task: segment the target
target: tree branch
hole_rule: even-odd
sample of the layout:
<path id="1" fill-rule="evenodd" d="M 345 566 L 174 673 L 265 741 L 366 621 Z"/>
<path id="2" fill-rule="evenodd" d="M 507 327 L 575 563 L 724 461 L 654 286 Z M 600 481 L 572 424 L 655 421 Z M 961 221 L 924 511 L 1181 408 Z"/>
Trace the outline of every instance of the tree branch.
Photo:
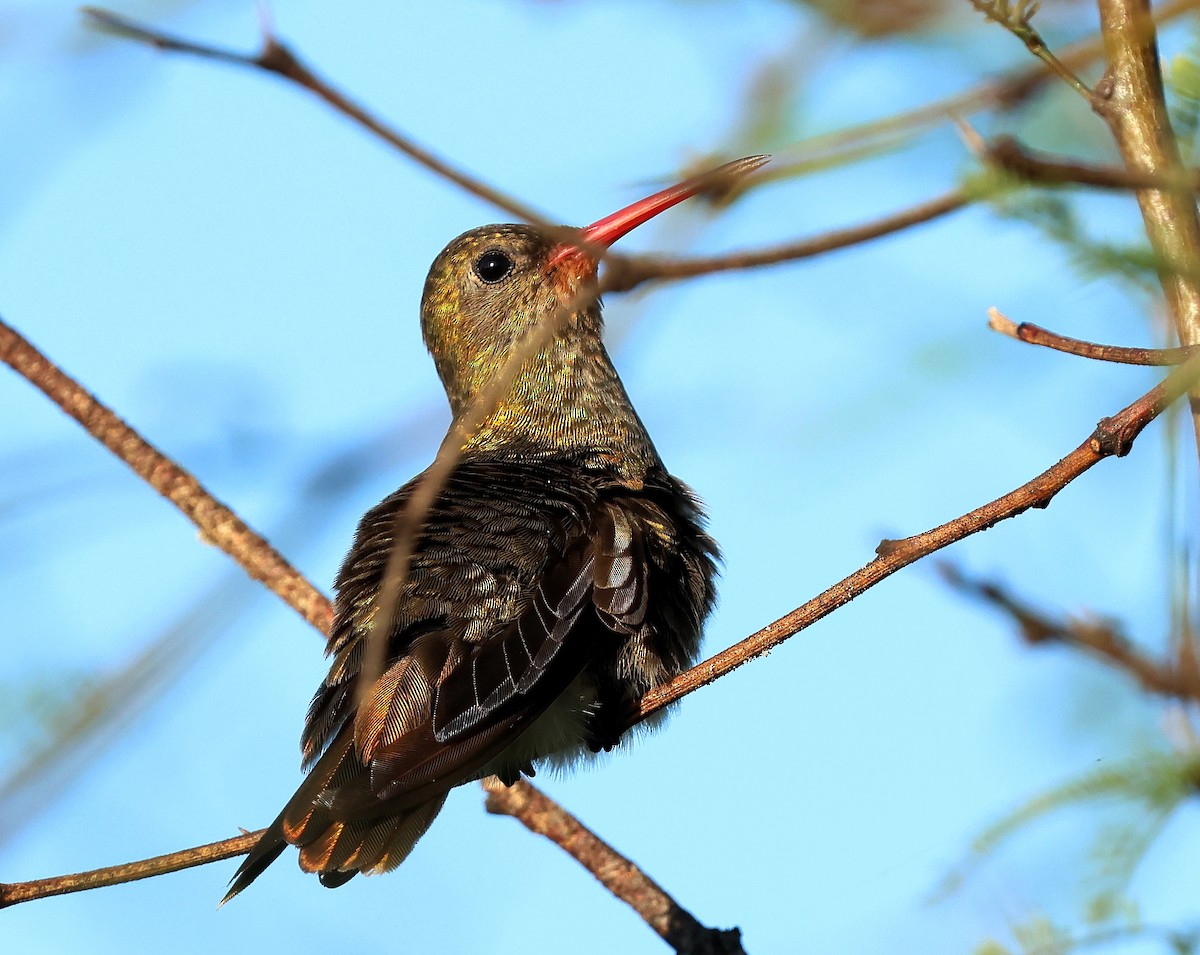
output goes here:
<path id="1" fill-rule="evenodd" d="M 1060 461 L 1029 482 L 991 502 L 921 534 L 900 540 L 883 540 L 877 549 L 878 557 L 790 613 L 673 679 L 670 683 L 649 692 L 627 715 L 628 726 L 636 724 L 690 693 L 722 677 L 746 663 L 766 653 L 904 567 L 936 551 L 1034 507 L 1045 508 L 1060 490 L 1106 457 L 1127 455 L 1138 434 L 1172 402 L 1200 381 L 1200 354 L 1193 356 L 1160 383 L 1112 417 L 1101 419 L 1092 435 Z"/>
<path id="2" fill-rule="evenodd" d="M 620 854 L 559 805 L 523 779 L 508 787 L 492 776 L 482 783 L 487 794 L 485 805 L 488 812 L 512 816 L 533 833 L 544 836 L 576 860 L 615 896 L 633 908 L 642 919 L 680 955 L 745 955 L 738 929 L 720 930 L 705 927 L 629 859 Z"/>
<path id="3" fill-rule="evenodd" d="M 525 221 L 549 227 L 555 226 L 544 214 L 508 194 L 461 170 L 407 136 L 389 127 L 318 76 L 286 46 L 266 31 L 258 54 L 248 55 L 191 41 L 155 29 L 106 9 L 84 6 L 82 13 L 100 27 L 125 38 L 148 44 L 162 51 L 179 53 L 264 71 L 290 81 L 309 91 L 341 113 L 358 123 L 424 167 L 475 196 Z"/>
<path id="4" fill-rule="evenodd" d="M 1100 22 L 1110 65 L 1097 88 L 1096 108 L 1105 119 L 1129 170 L 1175 181 L 1184 173 L 1164 98 L 1155 27 L 1148 0 L 1099 0 Z M 1149 242 L 1159 261 L 1180 267 L 1159 269 L 1160 282 L 1181 344 L 1200 345 L 1200 225 L 1194 196 L 1188 190 L 1148 188 L 1136 192 Z M 1200 391 L 1191 394 L 1193 425 L 1200 453 Z"/>
<path id="5" fill-rule="evenodd" d="M 247 853 L 265 830 L 259 830 L 228 839 L 143 860 L 72 874 L 18 883 L 0 883 L 0 909 L 32 900 L 135 881 L 231 858 Z"/>
<path id="6" fill-rule="evenodd" d="M 1097 360 L 1125 364 L 1149 366 L 1167 366 L 1178 365 L 1200 351 L 1196 346 L 1188 346 L 1160 349 L 1104 345 L 1063 336 L 1032 323 L 1015 323 L 996 308 L 989 308 L 989 328 L 999 333 L 1024 342 L 1050 348 L 1057 351 Z"/>
<path id="7" fill-rule="evenodd" d="M 1014 69 L 962 92 L 924 105 L 911 110 L 811 137 L 791 146 L 758 181 L 763 183 L 812 169 L 815 155 L 823 166 L 836 163 L 841 154 L 857 155 L 878 145 L 897 142 L 905 136 L 943 124 L 949 119 L 992 109 L 1009 110 L 1021 105 L 1034 95 L 1053 75 L 1045 63 L 1038 62 Z M 1058 54 L 1059 61 L 1072 70 L 1079 70 L 1104 54 L 1103 36 L 1097 34 L 1063 47 Z M 1165 23 L 1178 18 L 1200 7 L 1200 0 L 1173 0 L 1159 6 L 1155 11 L 1156 22 Z M 793 152 L 803 157 L 793 161 L 786 157 Z"/>
<path id="8" fill-rule="evenodd" d="M 955 589 L 1007 614 L 1019 627 L 1024 640 L 1032 645 L 1058 643 L 1079 650 L 1131 676 L 1148 692 L 1184 700 L 1200 701 L 1200 673 L 1194 657 L 1187 655 L 1178 665 L 1157 661 L 1136 648 L 1114 624 L 1090 620 L 1052 618 L 1023 601 L 998 583 L 969 577 L 957 566 L 947 562 L 938 566 L 941 576 Z"/>
<path id="9" fill-rule="evenodd" d="M 1141 170 L 1095 165 L 1060 159 L 1049 154 L 1028 149 L 1012 136 L 998 136 L 990 142 L 980 142 L 980 159 L 1036 185 L 1052 186 L 1065 185 L 1084 185 L 1102 189 L 1133 190 L 1150 189 L 1187 191 L 1193 193 L 1200 192 L 1200 170 L 1184 169 L 1176 176 L 1158 174 Z"/>
<path id="10" fill-rule="evenodd" d="M 925 202 L 874 221 L 771 247 L 708 257 L 674 259 L 657 256 L 625 256 L 614 253 L 609 255 L 605 286 L 612 291 L 628 291 L 647 281 L 656 280 L 675 280 L 719 272 L 741 270 L 793 261 L 856 245 L 936 219 L 962 208 L 972 201 L 962 189 L 956 189 Z"/>
<path id="11" fill-rule="evenodd" d="M 233 558 L 254 579 L 264 584 L 318 630 L 326 632 L 332 619 L 330 602 L 264 539 L 244 524 L 231 510 L 212 496 L 191 474 L 163 454 L 60 369 L 14 329 L 0 319 L 0 360 L 26 379 L 132 469 L 142 479 L 173 504 L 198 527 L 203 538 Z"/>
<path id="12" fill-rule="evenodd" d="M 969 0 L 972 6 L 988 19 L 998 23 L 1010 32 L 1026 46 L 1030 53 L 1042 61 L 1051 73 L 1055 74 L 1089 102 L 1092 98 L 1092 92 L 1073 71 L 1052 52 L 1032 23 L 1032 18 L 1038 7 L 1038 0 Z"/>

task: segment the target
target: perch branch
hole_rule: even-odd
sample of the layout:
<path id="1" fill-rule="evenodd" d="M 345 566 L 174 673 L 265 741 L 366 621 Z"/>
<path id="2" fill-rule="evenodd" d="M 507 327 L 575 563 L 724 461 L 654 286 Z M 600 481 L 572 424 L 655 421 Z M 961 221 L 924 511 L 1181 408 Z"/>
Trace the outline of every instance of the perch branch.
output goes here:
<path id="1" fill-rule="evenodd" d="M 260 830 L 217 842 L 133 862 L 72 874 L 18 883 L 0 883 L 0 909 L 27 901 L 140 880 L 246 854 L 265 830 Z"/>
<path id="2" fill-rule="evenodd" d="M 633 908 L 642 919 L 680 955 L 745 955 L 738 929 L 718 930 L 704 926 L 636 865 L 601 839 L 561 806 L 522 779 L 507 788 L 493 776 L 484 782 L 487 812 L 514 817 L 531 832 L 544 836 L 576 860 L 615 896 Z"/>
<path id="3" fill-rule="evenodd" d="M 896 541 L 886 540 L 879 545 L 875 559 L 792 612 L 650 692 L 626 716 L 626 726 L 630 727 L 701 687 L 711 683 L 765 653 L 842 606 L 898 570 L 935 551 L 1033 507 L 1046 507 L 1057 492 L 1106 457 L 1126 455 L 1140 431 L 1200 378 L 1200 354 L 1181 365 L 1156 386 L 1110 418 L 1102 419 L 1091 436 L 1080 446 L 1038 477 L 996 500 L 922 534 Z M 116 867 L 83 874 L 27 882 L 0 884 L 0 907 L 51 895 L 86 890 L 122 880 L 111 873 L 137 872 L 140 879 L 247 852 L 250 845 L 239 841 L 251 837 L 238 837 L 203 848 L 215 853 L 228 851 L 228 855 L 196 858 L 194 848 Z M 153 871 L 142 870 L 153 862 Z"/>
<path id="4" fill-rule="evenodd" d="M 919 535 L 899 540 L 882 540 L 874 560 L 783 617 L 645 695 L 635 709 L 628 714 L 628 725 L 634 725 L 697 689 L 708 684 L 767 652 L 847 603 L 892 574 L 927 555 L 1032 508 L 1045 508 L 1059 491 L 1107 456 L 1125 456 L 1144 427 L 1200 379 L 1200 355 L 1194 355 L 1141 397 L 1111 417 L 1102 419 L 1090 437 L 1056 464 L 1022 486 L 985 505 Z"/>

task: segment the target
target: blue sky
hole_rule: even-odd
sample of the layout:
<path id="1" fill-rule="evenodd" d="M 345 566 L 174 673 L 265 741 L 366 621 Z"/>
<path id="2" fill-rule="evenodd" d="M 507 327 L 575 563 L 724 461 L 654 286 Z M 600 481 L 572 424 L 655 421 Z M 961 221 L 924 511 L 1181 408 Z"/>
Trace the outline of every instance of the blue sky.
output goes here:
<path id="1" fill-rule="evenodd" d="M 430 461 L 449 419 L 419 333 L 416 308 L 428 263 L 451 237 L 498 214 L 389 150 L 302 92 L 270 78 L 87 34 L 71 3 L 1 1 L 0 314 L 278 545 L 317 585 L 328 588 L 360 514 Z M 1099 817 L 1076 814 L 1038 827 L 983 865 L 962 892 L 933 906 L 928 897 L 984 827 L 1046 787 L 1170 738 L 1174 724 L 1121 679 L 1064 652 L 1025 650 L 1004 624 L 951 594 L 924 563 L 899 575 L 773 653 L 686 700 L 665 729 L 588 772 L 538 782 L 711 925 L 742 927 L 748 951 L 960 951 L 1042 913 L 1077 922 Z M 1042 352 L 986 332 L 987 306 L 1093 340 L 1154 344 L 1144 300 L 1074 272 L 1065 254 L 1029 227 L 976 207 L 899 237 L 789 266 L 662 286 L 606 303 L 615 361 L 668 466 L 704 497 L 725 556 L 720 605 L 704 645 L 710 654 L 774 619 L 868 560 L 879 538 L 917 533 L 1013 488 L 1075 447 L 1096 422 L 1148 388 L 1155 375 Z M 0 880 L 16 881 L 144 857 L 265 825 L 297 784 L 299 725 L 324 665 L 315 633 L 196 539 L 195 530 L 16 376 L 0 375 L 0 595 L 5 611 L 0 684 L 12 701 L 0 741 L 9 767 L 39 738 L 22 715 L 31 691 L 69 693 L 82 674 L 111 672 L 174 626 L 188 666 L 168 693 L 115 730 L 95 758 L 72 763 L 0 845 Z M 272 5 L 277 28 L 322 74 L 420 141 L 564 221 L 582 225 L 653 189 L 698 154 L 762 150 L 729 140 L 757 64 L 774 57 L 802 80 L 780 139 L 798 139 L 941 98 L 1023 58 L 1012 39 L 964 14 L 929 37 L 861 45 L 825 32 L 799 7 L 778 2 L 605 4 L 512 2 L 335 5 L 282 0 Z M 0 917 L 20 952 L 376 948 L 387 951 L 662 951 L 661 943 L 557 849 L 483 810 L 478 788 L 463 788 L 399 872 L 327 892 L 285 857 L 236 903 L 214 912 L 234 862 L 17 908 Z M 956 546 L 947 556 L 1054 609 L 1117 615 L 1151 648 L 1164 640 L 1170 489 L 1162 424 L 1154 425 L 1128 459 L 1104 464 L 1038 511 Z M 760 190 L 718 219 L 685 205 L 629 236 L 622 249 L 709 252 L 809 235 L 902 208 L 952 187 L 969 163 L 949 126 L 890 156 Z M 1198 834 L 1196 812 L 1177 814 L 1132 884 L 1154 922 L 1195 915 L 1173 876 Z M 124 5 L 172 30 L 241 49 L 256 42 L 254 6 L 232 1 Z M 1065 92 L 1010 124 L 1044 148 L 1078 148 L 1107 158 L 1103 126 Z M 1136 236 L 1132 201 L 1090 199 L 1082 208 L 1097 233 Z M 1056 21 L 1067 38 L 1092 28 L 1086 6 Z"/>

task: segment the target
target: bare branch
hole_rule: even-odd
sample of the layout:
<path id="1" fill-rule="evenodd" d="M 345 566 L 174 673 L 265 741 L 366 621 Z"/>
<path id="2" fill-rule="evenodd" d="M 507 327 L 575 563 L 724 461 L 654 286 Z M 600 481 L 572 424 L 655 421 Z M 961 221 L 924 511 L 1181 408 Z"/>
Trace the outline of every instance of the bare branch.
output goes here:
<path id="1" fill-rule="evenodd" d="M 680 955 L 745 955 L 738 929 L 720 930 L 705 927 L 629 859 L 619 853 L 558 804 L 523 780 L 507 787 L 495 777 L 489 777 L 482 783 L 487 794 L 486 805 L 487 812 L 512 816 L 532 832 L 547 838 L 576 860 L 615 896 L 633 908 L 642 919 Z"/>
<path id="2" fill-rule="evenodd" d="M 1027 343 L 1046 347 L 1066 353 L 1107 362 L 1149 366 L 1169 366 L 1181 364 L 1200 350 L 1195 346 L 1188 346 L 1160 349 L 1103 345 L 1060 335 L 1030 322 L 1017 324 L 995 308 L 989 308 L 989 328 L 999 333 Z"/>
<path id="3" fill-rule="evenodd" d="M 971 201 L 963 190 L 956 189 L 921 204 L 871 222 L 772 247 L 709 257 L 678 259 L 654 256 L 627 256 L 609 254 L 605 288 L 615 291 L 628 291 L 647 281 L 664 279 L 673 280 L 726 271 L 741 270 L 793 261 L 859 244 L 939 218 L 966 206 Z"/>
<path id="4" fill-rule="evenodd" d="M 1166 379 L 1112 417 L 1103 419 L 1088 440 L 1038 477 L 996 500 L 922 534 L 896 541 L 882 541 L 877 550 L 879 557 L 791 612 L 649 693 L 625 717 L 629 728 L 692 692 L 711 683 L 765 653 L 842 606 L 892 574 L 927 555 L 1033 507 L 1046 507 L 1057 492 L 1107 456 L 1125 456 L 1143 428 L 1200 379 L 1200 355 L 1195 355 L 1170 374 Z M 29 882 L 2 885 L 0 900 L 9 905 L 49 895 L 78 891 L 127 880 L 105 876 L 106 881 L 89 881 L 78 875 Z M 196 859 L 191 849 L 97 872 L 142 872 L 142 867 L 154 862 L 155 868 L 132 878 L 143 878 L 247 852 L 249 843 L 235 849 L 233 839 L 204 848 L 228 850 L 228 854 Z"/>
<path id="5" fill-rule="evenodd" d="M 134 472 L 174 505 L 198 527 L 204 539 L 229 555 L 253 578 L 263 583 L 317 629 L 326 632 L 332 616 L 330 602 L 265 540 L 245 525 L 230 509 L 214 498 L 193 476 L 154 447 L 59 368 L 13 328 L 0 320 L 0 360 L 13 368 L 129 466 Z"/>
<path id="6" fill-rule="evenodd" d="M 402 587 L 409 571 L 418 535 L 430 510 L 460 459 L 465 445 L 501 401 L 525 363 L 543 348 L 585 302 L 599 294 L 596 283 L 585 283 L 572 299 L 529 328 L 510 350 L 504 363 L 475 397 L 466 412 L 455 421 L 443 439 L 433 462 L 423 473 L 402 509 L 396 513 L 394 535 L 376 601 L 377 611 L 371 618 L 358 686 L 359 702 L 365 698 L 384 669 L 386 649 Z"/>
<path id="7" fill-rule="evenodd" d="M 1195 355 L 1145 394 L 1110 418 L 1102 419 L 1087 440 L 1052 467 L 1020 487 L 983 506 L 921 534 L 900 540 L 884 540 L 877 549 L 877 558 L 790 613 L 673 679 L 670 683 L 649 692 L 628 715 L 628 725 L 634 725 L 686 695 L 718 679 L 765 653 L 844 605 L 895 572 L 940 549 L 1035 507 L 1044 509 L 1060 490 L 1106 457 L 1126 455 L 1143 428 L 1200 379 L 1200 355 Z"/>
<path id="8" fill-rule="evenodd" d="M 938 566 L 942 576 L 952 587 L 1007 614 L 1019 627 L 1023 638 L 1032 645 L 1055 643 L 1065 645 L 1084 652 L 1131 676 L 1147 691 L 1183 700 L 1200 701 L 1200 669 L 1196 669 L 1194 657 L 1190 669 L 1155 660 L 1140 651 L 1112 624 L 1097 620 L 1055 619 L 1033 607 L 996 582 L 971 578 L 954 564 L 944 563 Z"/>
<path id="9" fill-rule="evenodd" d="M 135 881 L 230 858 L 247 853 L 265 830 L 259 830 L 216 842 L 147 859 L 73 874 L 19 883 L 0 883 L 0 909 L 31 900 Z"/>
<path id="10" fill-rule="evenodd" d="M 1193 193 L 1200 192 L 1200 171 L 1192 169 L 1180 170 L 1179 175 L 1162 175 L 1146 171 L 1094 165 L 1059 159 L 1048 154 L 1027 149 L 1012 136 L 1001 136 L 982 144 L 980 155 L 982 160 L 1034 184 L 1046 186 L 1071 185 L 1083 185 L 1106 189 L 1128 190 L 1151 189 L 1185 190 Z"/>
<path id="11" fill-rule="evenodd" d="M 304 88 L 340 112 L 366 128 L 421 165 L 473 195 L 525 221 L 549 227 L 555 225 L 541 212 L 456 167 L 409 137 L 389 127 L 318 76 L 286 46 L 264 28 L 263 44 L 259 54 L 249 55 L 198 43 L 168 34 L 105 9 L 86 6 L 81 11 L 99 26 L 125 38 L 148 44 L 162 51 L 180 53 L 272 73 Z"/>
<path id="12" fill-rule="evenodd" d="M 906 137 L 943 124 L 952 117 L 965 116 L 991 109 L 1006 110 L 1021 105 L 1034 95 L 1053 74 L 1044 63 L 1038 62 L 1018 68 L 963 92 L 901 113 L 808 138 L 791 146 L 757 182 L 762 183 L 795 175 L 813 168 L 836 164 L 840 159 L 901 142 Z M 1073 72 L 1097 60 L 1104 52 L 1102 36 L 1098 33 L 1086 39 L 1064 47 L 1057 58 Z M 1200 7 L 1200 0 L 1174 0 L 1155 9 L 1156 22 L 1165 23 L 1178 18 Z M 799 159 L 789 159 L 791 154 L 799 154 Z"/>

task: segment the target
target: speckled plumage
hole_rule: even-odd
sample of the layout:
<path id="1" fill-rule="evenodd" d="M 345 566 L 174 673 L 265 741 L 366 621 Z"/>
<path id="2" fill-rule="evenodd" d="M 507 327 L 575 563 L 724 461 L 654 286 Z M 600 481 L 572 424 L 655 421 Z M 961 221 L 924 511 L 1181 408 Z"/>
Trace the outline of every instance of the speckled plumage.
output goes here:
<path id="1" fill-rule="evenodd" d="M 599 301 L 591 301 L 571 314 L 554 338 L 524 365 L 505 399 L 466 442 L 460 462 L 425 519 L 395 611 L 383 674 L 358 703 L 363 651 L 397 521 L 419 476 L 365 514 L 336 583 L 335 620 L 327 643 L 331 666 L 310 707 L 302 743 L 308 777 L 235 874 L 227 899 L 252 882 L 289 843 L 299 847 L 301 867 L 335 887 L 359 872 L 383 872 L 400 864 L 432 821 L 451 787 L 493 773 L 510 782 L 539 763 L 612 747 L 619 739 L 619 716 L 632 701 L 690 665 L 697 655 L 702 625 L 713 604 L 716 546 L 703 530 L 699 506 L 686 487 L 666 472 L 602 345 Z M 570 301 L 594 275 L 595 263 L 580 252 L 555 258 L 556 243 L 534 227 L 509 225 L 472 230 L 452 242 L 433 263 L 422 300 L 422 329 L 457 419 L 526 328 Z M 498 281 L 485 281 L 484 255 L 513 267 Z"/>

